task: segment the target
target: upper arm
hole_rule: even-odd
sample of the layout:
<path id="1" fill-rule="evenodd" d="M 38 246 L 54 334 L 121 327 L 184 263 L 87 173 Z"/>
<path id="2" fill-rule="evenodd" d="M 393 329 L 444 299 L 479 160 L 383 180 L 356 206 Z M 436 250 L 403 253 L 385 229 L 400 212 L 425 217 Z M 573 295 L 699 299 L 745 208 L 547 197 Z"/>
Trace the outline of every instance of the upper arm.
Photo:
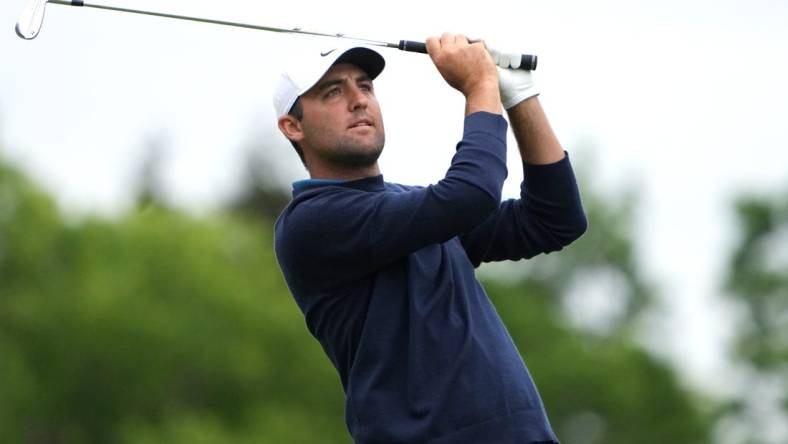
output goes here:
<path id="1" fill-rule="evenodd" d="M 587 222 L 573 172 L 568 157 L 552 165 L 525 165 L 525 179 L 522 184 L 520 199 L 513 199 L 502 202 L 498 209 L 470 232 L 461 237 L 461 242 L 474 266 L 484 262 L 521 259 L 560 250 L 581 236 L 587 228 Z"/>
<path id="2" fill-rule="evenodd" d="M 544 224 L 525 207 L 522 200 L 507 200 L 501 204 L 498 210 L 470 232 L 460 237 L 461 242 L 472 264 L 477 267 L 483 262 L 526 259 L 542 253 L 560 250 L 564 245 L 554 234 L 549 227 Z"/>

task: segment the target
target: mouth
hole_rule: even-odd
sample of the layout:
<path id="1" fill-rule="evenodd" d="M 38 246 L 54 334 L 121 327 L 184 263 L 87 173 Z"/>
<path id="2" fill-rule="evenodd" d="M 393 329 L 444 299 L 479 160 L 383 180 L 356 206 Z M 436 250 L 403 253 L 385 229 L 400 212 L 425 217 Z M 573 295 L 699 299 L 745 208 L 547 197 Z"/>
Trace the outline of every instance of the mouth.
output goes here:
<path id="1" fill-rule="evenodd" d="M 374 126 L 371 120 L 366 119 L 362 119 L 352 123 L 349 127 L 350 128 L 367 127 L 372 127 Z"/>

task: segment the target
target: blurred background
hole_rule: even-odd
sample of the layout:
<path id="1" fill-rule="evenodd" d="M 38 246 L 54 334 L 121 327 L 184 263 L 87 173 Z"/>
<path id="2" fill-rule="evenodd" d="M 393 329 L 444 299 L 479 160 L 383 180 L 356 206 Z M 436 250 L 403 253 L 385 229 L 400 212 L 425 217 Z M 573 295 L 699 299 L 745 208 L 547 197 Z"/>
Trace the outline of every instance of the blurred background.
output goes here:
<path id="1" fill-rule="evenodd" d="M 41 36 L 24 42 L 12 32 L 24 1 L 8 0 L 0 10 L 0 443 L 349 443 L 338 377 L 307 328 L 285 285 L 272 251 L 273 221 L 289 199 L 291 181 L 308 177 L 288 142 L 277 132 L 270 96 L 281 66 L 304 50 L 327 49 L 338 42 L 49 4 Z M 788 3 L 774 0 L 625 2 L 613 1 L 378 3 L 296 1 L 273 5 L 244 2 L 105 0 L 108 4 L 393 41 L 420 40 L 447 30 L 483 38 L 498 46 L 539 55 L 540 99 L 574 164 L 591 227 L 583 238 L 562 252 L 525 261 L 482 266 L 479 274 L 537 381 L 556 432 L 566 444 L 667 443 L 775 444 L 788 442 L 788 89 Z M 388 133 L 381 166 L 387 181 L 424 185 L 442 178 L 462 131 L 463 98 L 444 84 L 426 56 L 382 49 L 388 66 L 375 83 Z M 506 197 L 516 197 L 523 174 L 511 137 Z"/>

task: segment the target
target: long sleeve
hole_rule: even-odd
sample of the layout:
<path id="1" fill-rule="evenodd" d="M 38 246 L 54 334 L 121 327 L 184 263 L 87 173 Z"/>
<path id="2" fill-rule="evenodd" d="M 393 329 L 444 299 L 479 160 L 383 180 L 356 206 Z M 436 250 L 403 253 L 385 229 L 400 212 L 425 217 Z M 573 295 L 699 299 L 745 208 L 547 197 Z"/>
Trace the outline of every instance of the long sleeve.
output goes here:
<path id="1" fill-rule="evenodd" d="M 504 201 L 497 210 L 471 232 L 460 237 L 471 263 L 476 266 L 483 262 L 521 259 L 560 250 L 582 235 L 588 227 L 575 177 L 567 154 L 563 160 L 549 165 L 524 165 L 524 180 L 521 186 L 521 198 Z"/>

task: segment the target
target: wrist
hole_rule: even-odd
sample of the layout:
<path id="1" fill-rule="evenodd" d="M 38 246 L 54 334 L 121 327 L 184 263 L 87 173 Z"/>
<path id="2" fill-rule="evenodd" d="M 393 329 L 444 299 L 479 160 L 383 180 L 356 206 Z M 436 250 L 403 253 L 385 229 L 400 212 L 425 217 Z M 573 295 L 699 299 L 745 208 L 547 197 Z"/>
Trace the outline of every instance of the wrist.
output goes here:
<path id="1" fill-rule="evenodd" d="M 484 111 L 496 114 L 501 114 L 501 100 L 497 82 L 491 82 L 488 84 L 479 86 L 470 90 L 465 94 L 466 100 L 466 116 L 480 111 Z"/>
<path id="2" fill-rule="evenodd" d="M 499 82 L 496 76 L 491 78 L 481 79 L 476 80 L 465 88 L 464 88 L 463 92 L 466 98 L 473 96 L 480 96 L 488 94 L 496 93 L 500 96 Z"/>

